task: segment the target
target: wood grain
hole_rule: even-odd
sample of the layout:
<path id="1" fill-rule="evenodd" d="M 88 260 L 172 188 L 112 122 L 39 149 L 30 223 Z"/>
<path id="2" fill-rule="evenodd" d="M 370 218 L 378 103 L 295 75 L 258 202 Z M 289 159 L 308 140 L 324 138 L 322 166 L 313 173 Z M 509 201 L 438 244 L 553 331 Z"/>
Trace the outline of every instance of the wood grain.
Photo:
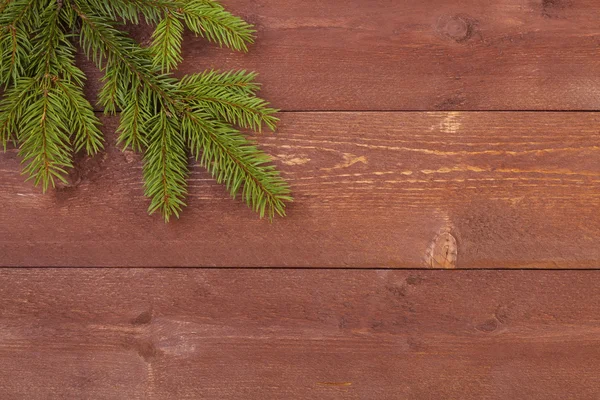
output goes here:
<path id="1" fill-rule="evenodd" d="M 206 44 L 204 40 L 187 35 L 184 47 L 184 60 L 180 73 L 195 73 L 207 68 L 258 70 L 264 88 L 263 95 L 281 109 L 289 110 L 600 110 L 600 30 L 600 3 L 596 0 L 421 0 L 368 0 L 226 0 L 228 8 L 256 25 L 258 30 L 257 42 L 248 54 L 238 54 Z M 133 34 L 143 42 L 148 40 L 151 30 L 143 27 Z M 93 77 L 90 84 L 95 87 L 98 74 L 88 67 Z"/>
<path id="2" fill-rule="evenodd" d="M 600 197 L 599 116 L 592 113 L 432 113 L 284 113 L 278 134 L 258 137 L 261 146 L 273 155 L 291 185 L 297 201 L 289 207 L 289 217 L 272 223 L 260 220 L 238 200 L 229 200 L 225 190 L 200 169 L 192 169 L 188 207 L 180 220 L 165 225 L 159 216 L 146 216 L 147 200 L 143 197 L 140 157 L 131 153 L 122 153 L 109 144 L 107 152 L 93 159 L 82 159 L 73 175 L 73 185 L 43 195 L 23 179 L 15 149 L 0 155 L 1 174 L 0 201 L 0 266 L 124 266 L 319 267 L 470 268 L 597 268 L 600 257 Z M 108 139 L 114 142 L 115 119 L 106 119 Z"/>
<path id="3" fill-rule="evenodd" d="M 600 390 L 596 367 L 600 362 L 599 271 L 380 271 L 323 270 L 59 269 L 4 270 L 0 270 L 0 396 L 4 399 L 321 399 L 507 399 L 597 399 Z"/>
<path id="4" fill-rule="evenodd" d="M 96 158 L 78 157 L 69 183 L 45 195 L 24 180 L 15 148 L 0 156 L 0 266 L 29 268 L 0 268 L 0 399 L 237 399 L 378 399 L 597 400 L 600 396 L 600 317 L 600 269 L 600 116 L 584 112 L 460 112 L 504 110 L 591 111 L 600 109 L 600 3 L 596 0 L 368 0 L 224 0 L 228 8 L 256 25 L 259 38 L 249 54 L 235 54 L 187 34 L 180 75 L 210 68 L 257 70 L 264 87 L 261 95 L 285 111 L 278 134 L 256 137 L 289 179 L 296 199 L 287 218 L 262 222 L 238 200 L 234 201 L 203 170 L 191 169 L 189 205 L 181 219 L 166 226 L 158 216 L 148 217 L 142 188 L 140 156 L 114 148 L 116 119 L 104 118 L 108 149 Z M 98 90 L 100 72 L 80 58 L 89 79 L 86 91 L 93 100 Z M 130 28 L 134 37 L 147 44 L 150 27 Z M 125 268 L 48 268 L 56 266 L 121 267 Z M 450 112 L 384 112 L 413 110 Z M 568 271 L 510 269 L 573 269 Z M 406 271 L 376 268 L 413 268 Z"/>

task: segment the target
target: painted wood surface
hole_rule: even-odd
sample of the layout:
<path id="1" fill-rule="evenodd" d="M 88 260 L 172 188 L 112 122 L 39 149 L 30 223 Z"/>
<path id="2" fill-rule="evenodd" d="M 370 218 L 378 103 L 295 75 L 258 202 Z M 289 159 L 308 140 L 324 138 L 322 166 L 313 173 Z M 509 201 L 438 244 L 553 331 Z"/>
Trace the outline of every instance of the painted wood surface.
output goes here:
<path id="1" fill-rule="evenodd" d="M 240 68 L 258 71 L 264 87 L 263 95 L 284 110 L 600 110 L 600 30 L 600 3 L 596 0 L 368 0 L 226 0 L 227 7 L 256 25 L 258 32 L 257 41 L 248 54 L 239 54 L 207 44 L 204 40 L 187 35 L 184 50 L 184 61 L 179 73 L 194 73 L 206 68 L 230 69 Z M 152 29 L 134 29 L 134 36 L 144 42 L 148 40 Z"/>
<path id="2" fill-rule="evenodd" d="M 258 219 L 240 200 L 234 200 L 200 168 L 192 169 L 188 207 L 180 220 L 166 225 L 159 216 L 146 216 L 148 201 L 143 196 L 139 156 L 121 152 L 110 144 L 107 152 L 93 159 L 82 159 L 72 178 L 72 185 L 44 195 L 23 179 L 15 149 L 0 156 L 4 184 L 0 190 L 0 227 L 7 235 L 0 236 L 0 264 L 7 266 L 180 266 L 466 268 L 596 268 L 600 257 L 600 171 L 598 115 L 590 113 L 283 113 L 279 132 L 256 137 L 262 147 L 272 155 L 291 184 L 296 200 L 289 208 L 287 218 L 270 222 Z M 109 141 L 114 141 L 115 119 L 105 119 Z"/>
<path id="3" fill-rule="evenodd" d="M 506 399 L 597 399 L 600 389 L 596 366 L 600 363 L 599 271 L 424 271 L 123 269 L 13 269 L 0 271 L 0 394 L 3 399 L 286 399 Z"/>
<path id="4" fill-rule="evenodd" d="M 197 167 L 191 170 L 189 206 L 181 219 L 166 225 L 158 216 L 148 217 L 142 189 L 140 156 L 114 148 L 116 119 L 104 117 L 107 151 L 92 160 L 79 155 L 69 183 L 45 195 L 24 181 L 16 149 L 0 154 L 0 267 L 0 283 L 0 399 L 374 399 L 541 399 L 600 399 L 599 363 L 600 253 L 600 117 L 592 111 L 600 109 L 600 3 L 594 0 L 368 0 L 225 0 L 226 7 L 257 25 L 258 39 L 249 54 L 236 54 L 187 35 L 180 75 L 209 68 L 257 70 L 263 85 L 262 95 L 283 111 L 279 132 L 255 137 L 289 179 L 296 199 L 284 220 L 262 221 Z M 94 99 L 100 73 L 81 59 L 89 78 L 87 93 Z M 133 37 L 146 42 L 149 28 L 132 28 Z"/>

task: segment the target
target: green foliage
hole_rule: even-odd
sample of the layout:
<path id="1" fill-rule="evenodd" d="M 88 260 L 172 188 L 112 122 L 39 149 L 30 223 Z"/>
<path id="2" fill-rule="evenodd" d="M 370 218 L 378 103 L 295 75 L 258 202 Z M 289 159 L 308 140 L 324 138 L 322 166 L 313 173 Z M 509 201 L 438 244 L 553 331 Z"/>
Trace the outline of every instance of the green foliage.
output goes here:
<path id="1" fill-rule="evenodd" d="M 105 73 L 98 103 L 108 115 L 120 112 L 118 144 L 144 154 L 145 193 L 150 199 L 149 213 L 160 211 L 167 222 L 172 215 L 179 216 L 187 194 L 188 152 L 235 196 L 239 193 L 251 208 L 263 216 L 285 215 L 285 202 L 291 201 L 288 185 L 280 176 L 267 155 L 237 130 L 234 126 L 260 131 L 264 125 L 274 131 L 277 121 L 274 109 L 256 95 L 260 86 L 255 82 L 256 74 L 243 71 L 223 72 L 209 71 L 177 79 L 171 74 L 182 60 L 181 47 L 185 28 L 211 41 L 238 51 L 247 51 L 247 45 L 253 42 L 253 27 L 211 0 L 0 0 L 0 84 L 6 89 L 0 103 L 0 140 L 5 150 L 8 142 L 18 145 L 25 165 L 24 172 L 45 191 L 58 180 L 64 181 L 72 162 L 73 151 L 82 151 L 92 156 L 103 148 L 103 139 L 98 118 L 83 92 L 85 76 L 74 63 L 77 42 L 84 54 Z M 122 29 L 124 23 L 138 23 L 142 20 L 155 26 L 151 45 L 143 47 L 129 37 Z"/>

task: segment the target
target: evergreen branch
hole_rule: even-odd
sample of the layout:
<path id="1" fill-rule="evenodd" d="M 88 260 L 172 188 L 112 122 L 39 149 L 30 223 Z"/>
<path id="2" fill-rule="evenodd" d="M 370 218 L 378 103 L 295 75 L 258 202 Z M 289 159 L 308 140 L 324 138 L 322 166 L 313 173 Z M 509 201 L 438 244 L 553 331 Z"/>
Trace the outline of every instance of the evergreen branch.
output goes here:
<path id="1" fill-rule="evenodd" d="M 110 63 L 119 62 L 123 63 L 136 74 L 143 73 L 148 76 L 152 75 L 152 70 L 148 62 L 149 54 L 123 32 L 116 28 L 115 22 L 103 16 L 94 15 L 92 11 L 87 6 L 84 1 L 78 0 L 74 0 L 73 9 L 81 20 L 81 27 L 80 44 L 86 55 L 90 59 L 96 64 L 98 68 L 103 69 L 105 63 Z"/>
<path id="2" fill-rule="evenodd" d="M 147 120 L 143 128 L 140 109 L 125 108 L 125 118 L 121 120 L 119 128 L 120 139 L 125 145 L 140 148 L 143 140 L 141 130 L 148 130 L 148 146 L 145 153 L 144 176 L 147 196 L 151 198 L 150 213 L 160 210 L 167 222 L 172 214 L 178 216 L 184 204 L 183 199 L 186 193 L 187 159 L 185 155 L 185 145 L 182 138 L 178 135 L 174 118 L 181 103 L 168 92 L 173 86 L 173 79 L 162 75 L 156 75 L 146 50 L 142 49 L 112 27 L 109 21 L 87 15 L 82 9 L 75 7 L 82 20 L 82 25 L 88 34 L 87 53 L 95 54 L 94 58 L 100 63 L 106 58 L 109 67 L 119 62 L 122 66 L 121 72 L 127 77 L 118 87 L 117 96 L 127 99 L 133 83 L 137 80 L 141 86 L 135 95 L 148 106 L 147 113 L 154 108 L 154 117 Z M 132 61 L 131 53 L 136 56 L 137 63 Z M 129 55 L 125 49 L 129 49 Z"/>
<path id="3" fill-rule="evenodd" d="M 180 82 L 179 87 L 182 96 L 190 103 L 195 106 L 202 107 L 216 118 L 242 127 L 261 131 L 263 123 L 273 131 L 278 120 L 274 115 L 278 111 L 269 107 L 269 103 L 255 96 L 258 86 L 253 82 L 254 74 L 247 74 L 243 71 L 235 73 L 227 73 L 221 74 L 211 71 L 200 75 L 185 76 Z"/>
<path id="4" fill-rule="evenodd" d="M 55 85 L 60 92 L 68 101 L 67 106 L 65 111 L 71 116 L 69 127 L 69 131 L 73 133 L 74 139 L 75 150 L 80 151 L 83 147 L 88 155 L 95 155 L 103 146 L 102 132 L 99 129 L 100 121 L 96 116 L 90 104 L 84 96 L 83 90 L 79 87 L 67 81 L 56 80 Z"/>
<path id="5" fill-rule="evenodd" d="M 278 119 L 273 114 L 278 111 L 268 107 L 268 103 L 257 97 L 246 96 L 230 93 L 225 90 L 212 89 L 206 92 L 198 91 L 190 91 L 188 98 L 191 105 L 205 109 L 216 119 L 221 119 L 232 124 L 245 128 L 250 128 L 261 132 L 263 123 L 274 131 Z"/>
<path id="6" fill-rule="evenodd" d="M 4 12 L 4 11 L 8 5 L 13 1 L 11 0 L 4 0 L 0 1 L 0 13 Z"/>
<path id="7" fill-rule="evenodd" d="M 56 3 L 52 3 L 45 11 L 43 20 L 47 22 L 40 30 L 36 36 L 38 46 L 34 50 L 34 55 L 33 60 L 38 60 L 38 65 L 34 64 L 34 71 L 37 70 L 37 76 L 41 79 L 47 79 L 51 78 L 51 73 L 57 74 L 57 64 L 60 65 L 57 51 L 60 40 L 59 36 L 60 30 L 58 25 L 59 15 Z"/>
<path id="8" fill-rule="evenodd" d="M 94 58 L 101 63 L 105 58 L 109 67 L 119 62 L 122 66 L 122 71 L 126 77 L 125 84 L 120 83 L 116 94 L 126 100 L 134 81 L 139 81 L 140 87 L 136 95 L 147 107 L 147 115 L 153 108 L 155 117 L 148 119 L 142 126 L 143 117 L 139 109 L 125 107 L 125 118 L 121 120 L 119 128 L 120 139 L 125 145 L 140 148 L 143 141 L 142 130 L 148 130 L 148 146 L 146 150 L 144 174 L 147 196 L 151 198 L 150 213 L 160 210 L 167 222 L 172 214 L 178 216 L 184 204 L 183 199 L 186 193 L 187 159 L 185 155 L 185 144 L 175 128 L 174 116 L 182 105 L 170 92 L 174 86 L 174 80 L 163 75 L 157 75 L 146 50 L 142 49 L 112 27 L 110 23 L 99 18 L 89 16 L 77 6 L 76 11 L 82 20 L 82 24 L 88 33 L 87 53 L 95 54 Z M 136 56 L 137 63 L 133 62 L 131 56 L 125 49 Z"/>
<path id="9" fill-rule="evenodd" d="M 64 33 L 59 28 L 59 15 L 60 7 L 51 8 L 47 12 L 52 14 L 47 19 L 51 22 L 48 27 L 40 32 L 40 44 L 37 58 L 44 58 L 44 69 L 40 68 L 38 77 L 42 82 L 47 81 L 47 85 L 55 87 L 57 92 L 61 94 L 65 100 L 64 109 L 67 115 L 68 126 L 74 140 L 75 150 L 79 152 L 83 147 L 88 155 L 96 154 L 103 146 L 102 141 L 102 134 L 98 127 L 100 123 L 94 112 L 92 107 L 85 97 L 83 92 L 84 74 L 75 64 L 75 49 Z"/>
<path id="10" fill-rule="evenodd" d="M 20 120 L 29 108 L 34 99 L 33 92 L 33 88 L 38 84 L 33 78 L 21 78 L 16 84 L 5 93 L 5 97 L 0 102 L 0 141 L 5 152 L 8 141 L 15 141 L 14 135 L 18 130 Z"/>
<path id="11" fill-rule="evenodd" d="M 124 109 L 126 105 L 125 97 L 127 89 L 130 83 L 127 79 L 126 72 L 123 72 L 123 64 L 117 62 L 109 64 L 105 69 L 105 75 L 100 79 L 103 84 L 98 96 L 98 104 L 104 109 L 104 113 L 113 115 L 117 113 L 117 109 Z"/>
<path id="12" fill-rule="evenodd" d="M 131 89 L 131 97 L 126 100 L 126 105 L 121 113 L 120 123 L 117 132 L 119 135 L 118 140 L 118 144 L 123 144 L 124 149 L 130 147 L 135 151 L 140 151 L 147 146 L 146 132 L 145 127 L 147 121 L 151 118 L 150 114 L 146 111 L 149 108 L 145 101 L 146 96 L 140 94 L 141 90 L 139 84 L 135 84 Z"/>
<path id="13" fill-rule="evenodd" d="M 31 43 L 27 34 L 18 26 L 10 25 L 5 27 L 0 28 L 0 84 L 6 85 L 11 82 L 15 83 L 19 78 L 24 76 L 29 56 L 31 53 Z"/>
<path id="14" fill-rule="evenodd" d="M 162 72 L 167 72 L 176 67 L 182 61 L 181 52 L 181 46 L 183 38 L 183 25 L 177 16 L 174 12 L 166 12 L 164 17 L 157 26 L 152 36 L 153 40 L 150 50 L 154 56 L 153 61 L 153 67 L 160 67 Z"/>
<path id="15" fill-rule="evenodd" d="M 13 1 L 6 2 L 0 14 L 0 27 L 15 26 L 18 24 L 24 24 L 24 26 L 32 30 L 37 26 L 39 26 L 39 20 L 37 10 L 38 2 L 30 0 L 11 0 Z"/>
<path id="16" fill-rule="evenodd" d="M 148 23 L 162 25 L 167 18 L 173 20 L 183 18 L 188 28 L 197 34 L 219 44 L 240 51 L 247 51 L 247 45 L 253 43 L 253 36 L 255 32 L 251 24 L 225 10 L 220 4 L 211 0 L 195 0 L 179 1 L 157 0 L 114 0 L 110 1 L 96 0 L 86 0 L 94 9 L 102 10 L 105 16 L 113 20 L 119 18 L 137 24 L 139 23 L 139 14 L 142 14 Z"/>
<path id="17" fill-rule="evenodd" d="M 224 183 L 233 198 L 242 188 L 242 197 L 253 210 L 259 213 L 261 217 L 268 216 L 271 220 L 276 213 L 281 216 L 285 216 L 285 201 L 291 201 L 289 187 L 272 164 L 270 158 L 236 130 L 225 124 L 214 120 L 201 109 L 191 109 L 183 116 L 182 129 L 188 141 L 192 152 L 203 167 L 207 168 L 219 183 Z"/>
<path id="18" fill-rule="evenodd" d="M 124 72 L 124 79 L 118 83 L 117 97 L 125 98 L 132 82 L 138 80 L 156 96 L 157 102 L 168 109 L 170 113 L 174 114 L 179 106 L 178 101 L 170 95 L 169 91 L 175 88 L 174 84 L 175 80 L 159 73 L 152 65 L 151 56 L 147 49 L 143 49 L 136 43 L 114 27 L 110 20 L 100 17 L 94 16 L 83 7 L 79 7 L 80 0 L 74 0 L 79 4 L 72 6 L 82 20 L 82 46 L 87 56 L 93 60 L 101 68 L 105 60 L 108 66 L 107 70 L 121 63 L 121 72 Z"/>
<path id="19" fill-rule="evenodd" d="M 144 17 L 146 23 L 153 24 L 160 22 L 166 11 L 175 9 L 176 2 L 169 0 L 86 0 L 89 6 L 96 11 L 113 20 L 120 18 L 125 21 L 136 24 L 140 24 L 140 14 Z"/>
<path id="20" fill-rule="evenodd" d="M 39 25 L 39 12 L 36 1 L 20 0 L 11 0 L 3 3 L 0 15 L 0 84 L 6 85 L 10 82 L 16 83 L 19 78 L 25 76 L 25 71 L 33 46 L 30 38 L 27 32 L 35 31 Z"/>
<path id="21" fill-rule="evenodd" d="M 255 95 L 261 87 L 255 80 L 258 74 L 251 72 L 247 72 L 243 70 L 237 71 L 220 72 L 213 70 L 209 70 L 199 74 L 187 75 L 182 78 L 179 85 L 180 89 L 184 92 L 189 89 L 193 90 L 208 91 L 212 89 L 223 89 L 233 94 L 246 95 Z"/>
<path id="22" fill-rule="evenodd" d="M 173 214 L 177 217 L 185 204 L 183 200 L 187 192 L 186 178 L 188 173 L 186 152 L 183 137 L 179 133 L 179 126 L 175 118 L 169 117 L 163 112 L 154 116 L 147 122 L 149 134 L 149 145 L 144 157 L 145 163 L 144 167 L 145 189 L 145 195 L 151 198 L 149 209 L 150 215 L 159 209 L 167 223 Z"/>
<path id="23" fill-rule="evenodd" d="M 225 184 L 233 197 L 240 193 L 249 206 L 263 216 L 285 215 L 285 202 L 291 201 L 288 187 L 266 155 L 230 124 L 260 130 L 263 124 L 274 130 L 277 119 L 268 103 L 256 96 L 259 86 L 254 81 L 256 75 L 243 71 L 222 73 L 211 71 L 177 80 L 169 74 L 180 63 L 184 23 L 195 33 L 224 46 L 244 51 L 253 40 L 253 27 L 230 13 L 214 0 L 0 0 L 0 83 L 8 86 L 0 103 L 0 141 L 5 149 L 8 141 L 18 142 L 25 172 L 45 190 L 57 180 L 65 181 L 66 172 L 72 165 L 72 152 L 85 149 L 88 154 L 96 154 L 103 146 L 100 122 L 83 94 L 84 73 L 74 64 L 75 49 L 69 38 L 78 34 L 83 52 L 105 73 L 99 101 L 107 114 L 121 111 L 117 142 L 127 148 L 144 152 L 144 170 L 145 192 L 150 199 L 149 213 L 160 211 L 166 220 L 181 213 L 187 191 L 188 162 L 186 150 L 191 149 L 199 163 L 208 169 L 217 180 Z M 138 23 L 141 16 L 156 26 L 151 47 L 143 48 L 120 29 L 124 21 Z"/>
<path id="24" fill-rule="evenodd" d="M 183 9 L 184 21 L 189 29 L 196 34 L 220 45 L 228 47 L 238 51 L 248 52 L 247 44 L 253 44 L 255 31 L 252 25 L 226 11 L 220 4 L 210 0 L 190 0 L 185 3 Z"/>
<path id="25" fill-rule="evenodd" d="M 65 38 L 59 26 L 59 13 L 60 9 L 56 3 L 52 2 L 43 10 L 41 18 L 44 23 L 34 37 L 36 42 L 33 54 L 32 70 L 38 83 L 34 88 L 34 98 L 20 122 L 18 137 L 20 144 L 20 155 L 26 164 L 23 172 L 29 174 L 29 179 L 33 179 L 35 185 L 42 184 L 44 193 L 50 184 L 54 187 L 56 178 L 65 182 L 66 169 L 72 166 L 71 151 L 68 134 L 69 128 L 65 123 L 70 118 L 68 100 L 65 102 L 65 94 L 54 85 L 62 76 L 66 78 L 66 85 L 71 81 L 82 84 L 82 77 L 80 72 L 74 65 L 72 50 L 65 42 Z"/>
<path id="26" fill-rule="evenodd" d="M 61 93 L 57 93 L 55 89 L 46 89 L 39 85 L 36 89 L 36 99 L 28 109 L 28 113 L 22 117 L 18 138 L 21 145 L 19 154 L 27 165 L 24 169 L 24 173 L 30 174 L 28 179 L 33 179 L 36 186 L 41 183 L 44 193 L 50 185 L 55 186 L 55 178 L 66 183 L 64 176 L 68 174 L 66 169 L 72 167 L 69 139 L 65 132 L 69 129 L 64 123 L 64 101 Z"/>

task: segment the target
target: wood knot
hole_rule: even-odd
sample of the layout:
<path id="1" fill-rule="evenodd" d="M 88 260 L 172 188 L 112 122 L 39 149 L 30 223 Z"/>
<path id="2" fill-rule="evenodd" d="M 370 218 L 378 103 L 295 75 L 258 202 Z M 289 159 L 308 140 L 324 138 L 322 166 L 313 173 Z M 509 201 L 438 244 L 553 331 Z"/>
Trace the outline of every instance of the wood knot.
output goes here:
<path id="1" fill-rule="evenodd" d="M 142 325 L 149 324 L 152 320 L 152 311 L 144 311 L 130 322 L 134 325 Z"/>
<path id="2" fill-rule="evenodd" d="M 457 242 L 454 236 L 448 232 L 443 232 L 436 236 L 429 247 L 427 254 L 427 265 L 433 268 L 445 268 L 449 269 L 456 268 L 457 256 L 458 253 Z"/>
<path id="3" fill-rule="evenodd" d="M 89 156 L 79 153 L 74 156 L 72 168 L 69 169 L 64 181 L 58 180 L 55 185 L 57 192 L 63 195 L 67 194 L 69 191 L 78 187 L 85 181 L 91 181 L 100 170 L 104 161 L 107 156 L 105 152 L 98 156 Z"/>
<path id="4" fill-rule="evenodd" d="M 490 333 L 495 331 L 498 327 L 498 321 L 494 319 L 490 319 L 476 326 L 476 329 L 482 332 L 486 333 Z"/>
<path id="5" fill-rule="evenodd" d="M 436 27 L 436 31 L 442 36 L 450 40 L 460 43 L 464 42 L 470 39 L 474 34 L 477 21 L 470 17 L 465 15 L 444 15 L 439 18 Z"/>
<path id="6" fill-rule="evenodd" d="M 560 18 L 564 10 L 569 8 L 573 5 L 571 0 L 542 0 L 541 9 L 542 7 L 542 16 L 545 18 Z"/>

